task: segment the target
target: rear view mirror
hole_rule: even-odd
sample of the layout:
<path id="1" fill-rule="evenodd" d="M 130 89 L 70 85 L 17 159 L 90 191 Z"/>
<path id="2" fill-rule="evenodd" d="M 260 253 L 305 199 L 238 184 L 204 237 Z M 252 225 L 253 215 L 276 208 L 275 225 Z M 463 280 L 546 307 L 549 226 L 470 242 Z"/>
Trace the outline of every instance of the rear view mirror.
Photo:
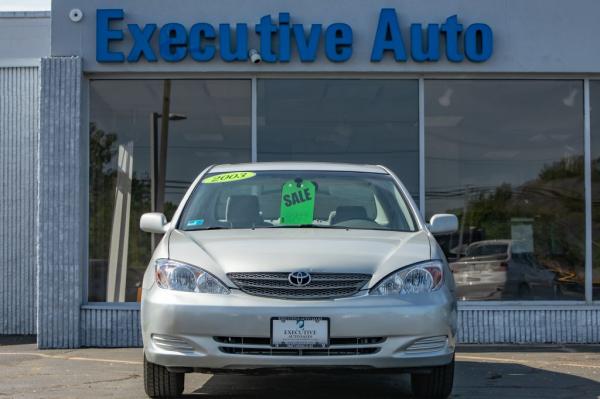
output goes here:
<path id="1" fill-rule="evenodd" d="M 430 220 L 429 229 L 432 234 L 450 234 L 456 232 L 458 229 L 458 220 L 456 216 L 452 214 L 435 214 Z"/>
<path id="2" fill-rule="evenodd" d="M 141 216 L 140 223 L 140 230 L 150 233 L 162 234 L 166 232 L 168 227 L 167 219 L 165 215 L 161 213 L 146 213 Z"/>

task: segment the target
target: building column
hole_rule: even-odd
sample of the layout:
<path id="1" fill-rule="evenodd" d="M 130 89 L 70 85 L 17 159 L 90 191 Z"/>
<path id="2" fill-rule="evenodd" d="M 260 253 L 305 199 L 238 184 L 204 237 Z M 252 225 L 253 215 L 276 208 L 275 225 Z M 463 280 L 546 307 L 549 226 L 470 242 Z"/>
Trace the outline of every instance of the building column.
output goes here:
<path id="1" fill-rule="evenodd" d="M 81 106 L 82 63 L 80 57 L 51 57 L 42 59 L 40 71 L 40 127 L 38 168 L 39 174 L 37 216 L 37 285 L 38 289 L 37 310 L 37 340 L 39 348 L 75 348 L 80 346 L 80 309 L 82 302 L 84 256 L 85 232 L 85 212 L 82 199 L 86 188 L 82 186 L 87 170 L 81 167 L 84 159 L 81 149 L 82 137 Z"/>

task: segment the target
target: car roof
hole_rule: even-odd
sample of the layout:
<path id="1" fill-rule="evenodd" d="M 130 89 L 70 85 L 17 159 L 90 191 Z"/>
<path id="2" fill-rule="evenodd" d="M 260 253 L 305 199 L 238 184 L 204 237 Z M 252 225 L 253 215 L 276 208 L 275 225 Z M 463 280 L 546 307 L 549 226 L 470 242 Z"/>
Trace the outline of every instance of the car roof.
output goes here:
<path id="1" fill-rule="evenodd" d="M 259 162 L 255 163 L 223 164 L 213 166 L 208 173 L 220 173 L 244 171 L 285 171 L 292 170 L 315 171 L 330 171 L 353 172 L 360 172 L 384 174 L 388 173 L 382 166 L 376 165 L 341 163 L 315 162 Z"/>

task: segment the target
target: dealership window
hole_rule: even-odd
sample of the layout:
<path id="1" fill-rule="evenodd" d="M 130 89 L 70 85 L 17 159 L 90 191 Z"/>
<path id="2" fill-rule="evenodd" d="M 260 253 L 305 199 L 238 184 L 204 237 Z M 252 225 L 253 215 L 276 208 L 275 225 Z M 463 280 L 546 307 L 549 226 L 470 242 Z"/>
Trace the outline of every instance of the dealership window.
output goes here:
<path id="1" fill-rule="evenodd" d="M 590 80 L 590 106 L 591 140 L 591 157 L 592 165 L 591 169 L 592 189 L 592 273 L 593 300 L 600 300 L 600 80 Z"/>
<path id="2" fill-rule="evenodd" d="M 89 268 L 88 301 L 137 301 L 143 273 L 151 256 L 153 244 L 157 238 L 139 230 L 139 218 L 145 212 L 162 211 L 170 218 L 192 180 L 207 166 L 213 163 L 248 162 L 251 158 L 251 84 L 249 80 L 92 80 L 90 84 L 89 223 Z"/>
<path id="3" fill-rule="evenodd" d="M 380 164 L 388 166 L 397 173 L 418 203 L 419 156 L 419 135 L 418 80 L 368 79 L 271 79 L 258 81 L 258 113 L 257 117 L 258 137 L 258 161 L 317 161 Z"/>
<path id="4" fill-rule="evenodd" d="M 583 81 L 567 80 L 426 80 L 425 87 L 426 214 L 453 213 L 459 217 L 459 233 L 437 237 L 446 254 L 456 279 L 458 297 L 467 300 L 562 299 L 580 300 L 584 298 L 584 249 L 583 102 Z"/>

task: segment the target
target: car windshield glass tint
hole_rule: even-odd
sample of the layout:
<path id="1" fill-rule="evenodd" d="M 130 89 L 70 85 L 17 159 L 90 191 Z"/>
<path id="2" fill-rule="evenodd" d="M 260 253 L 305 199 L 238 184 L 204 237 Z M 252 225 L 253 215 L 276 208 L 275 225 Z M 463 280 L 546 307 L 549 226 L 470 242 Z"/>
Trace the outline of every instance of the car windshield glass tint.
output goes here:
<path id="1" fill-rule="evenodd" d="M 205 176 L 195 189 L 186 205 L 178 226 L 182 230 L 270 228 L 325 228 L 415 231 L 415 220 L 405 199 L 390 176 L 376 173 L 289 171 L 240 171 L 227 173 L 212 173 Z"/>

